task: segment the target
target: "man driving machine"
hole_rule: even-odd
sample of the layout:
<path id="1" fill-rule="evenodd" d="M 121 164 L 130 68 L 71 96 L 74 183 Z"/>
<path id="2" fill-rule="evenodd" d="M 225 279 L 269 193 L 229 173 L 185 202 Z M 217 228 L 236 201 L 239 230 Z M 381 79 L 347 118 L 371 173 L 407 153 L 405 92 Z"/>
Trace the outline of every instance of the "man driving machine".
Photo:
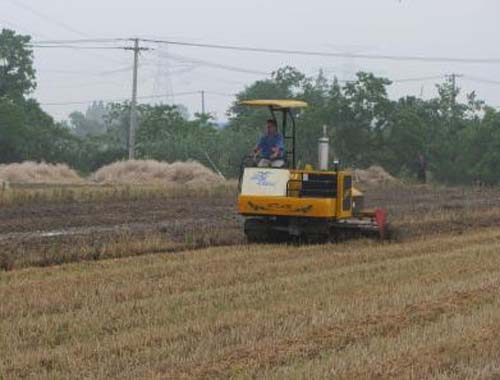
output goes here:
<path id="1" fill-rule="evenodd" d="M 278 168 L 283 167 L 285 163 L 284 158 L 284 140 L 282 135 L 278 131 L 277 124 L 274 119 L 267 119 L 267 128 L 266 133 L 260 139 L 253 152 L 255 160 L 260 155 L 260 159 L 257 164 L 258 167 L 269 167 Z"/>

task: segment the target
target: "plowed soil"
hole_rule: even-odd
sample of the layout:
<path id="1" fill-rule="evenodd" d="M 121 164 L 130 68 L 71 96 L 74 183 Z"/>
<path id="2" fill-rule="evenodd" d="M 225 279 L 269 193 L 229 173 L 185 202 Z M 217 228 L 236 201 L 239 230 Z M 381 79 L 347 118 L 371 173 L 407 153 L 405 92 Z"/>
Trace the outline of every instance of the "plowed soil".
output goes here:
<path id="1" fill-rule="evenodd" d="M 242 218 L 236 213 L 236 195 L 215 197 L 181 197 L 162 199 L 99 202 L 16 206 L 0 208 L 0 252 L 10 260 L 22 262 L 21 266 L 40 265 L 103 257 L 101 251 L 112 244 L 136 242 L 140 245 L 133 254 L 140 254 L 152 251 L 175 251 L 200 247 L 245 244 L 245 239 L 242 230 Z M 468 229 L 491 226 L 499 223 L 500 190 L 480 190 L 456 188 L 444 188 L 438 189 L 428 186 L 397 186 L 366 189 L 366 207 L 387 207 L 396 239 L 407 239 L 444 232 L 462 232 Z M 86 247 L 86 256 L 77 252 L 80 247 Z M 155 243 L 154 249 L 149 243 L 152 239 Z M 2 264 L 8 267 L 14 264 Z"/>
<path id="2" fill-rule="evenodd" d="M 135 250 L 135 254 L 147 253 L 151 248 L 149 242 L 155 240 L 157 250 L 176 250 L 201 246 L 234 244 L 243 242 L 243 235 L 239 228 L 240 224 L 233 198 L 189 198 L 118 201 L 92 203 L 82 203 L 43 205 L 32 205 L 0 209 L 0 249 L 3 255 L 20 262 L 21 266 L 32 265 L 47 265 L 91 257 L 100 256 L 98 252 L 111 244 L 119 244 L 130 245 L 130 242 L 141 243 L 141 247 Z M 83 254 L 77 250 L 83 251 L 85 247 L 87 254 Z"/>

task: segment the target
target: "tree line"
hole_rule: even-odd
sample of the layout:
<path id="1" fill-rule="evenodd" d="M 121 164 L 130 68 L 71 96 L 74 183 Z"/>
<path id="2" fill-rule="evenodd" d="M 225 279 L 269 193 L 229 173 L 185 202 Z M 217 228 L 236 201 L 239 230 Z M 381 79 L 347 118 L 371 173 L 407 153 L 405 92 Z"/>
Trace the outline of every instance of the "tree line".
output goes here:
<path id="1" fill-rule="evenodd" d="M 229 177 L 236 177 L 243 156 L 251 150 L 262 131 L 269 114 L 267 110 L 242 107 L 238 103 L 245 99 L 268 98 L 294 98 L 306 100 L 311 106 L 296 113 L 298 161 L 303 164 L 317 162 L 317 140 L 322 134 L 323 125 L 327 126 L 332 148 L 332 157 L 338 158 L 344 166 L 363 168 L 377 163 L 394 175 L 410 179 L 416 177 L 420 158 L 424 157 L 433 180 L 445 183 L 468 184 L 478 181 L 492 185 L 500 183 L 500 113 L 477 98 L 475 93 L 466 94 L 466 102 L 458 102 L 460 90 L 448 79 L 437 85 L 437 96 L 429 100 L 408 96 L 395 100 L 389 98 L 387 90 L 391 80 L 360 71 L 353 81 L 342 83 L 335 79 L 329 80 L 321 73 L 311 78 L 291 67 L 283 67 L 274 72 L 269 78 L 251 83 L 238 93 L 228 111 L 229 125 L 220 128 L 210 114 L 196 114 L 191 118 L 184 106 L 139 104 L 139 128 L 137 132 L 137 157 L 170 161 L 195 159 L 210 167 L 216 167 Z M 73 112 L 67 121 L 57 122 L 43 110 L 32 94 L 36 86 L 36 75 L 33 65 L 33 52 L 29 45 L 31 38 L 3 28 L 0 34 L 0 164 L 28 160 L 66 163 L 84 173 L 89 173 L 104 165 L 127 157 L 129 102 L 105 103 L 96 101 L 84 112 Z"/>

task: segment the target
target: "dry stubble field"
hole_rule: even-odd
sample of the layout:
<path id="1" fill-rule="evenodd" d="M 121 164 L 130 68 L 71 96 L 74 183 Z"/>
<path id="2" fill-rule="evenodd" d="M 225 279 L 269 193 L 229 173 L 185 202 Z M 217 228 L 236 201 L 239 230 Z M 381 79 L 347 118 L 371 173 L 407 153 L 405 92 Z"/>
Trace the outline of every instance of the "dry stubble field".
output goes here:
<path id="1" fill-rule="evenodd" d="M 372 189 L 368 203 L 390 207 L 397 234 L 394 242 L 352 241 L 336 245 L 300 246 L 244 245 L 238 233 L 239 219 L 235 216 L 232 196 L 216 195 L 195 201 L 180 197 L 173 201 L 164 200 L 162 204 L 178 207 L 177 213 L 162 212 L 160 199 L 149 209 L 145 200 L 107 202 L 97 207 L 94 203 L 48 205 L 42 210 L 32 204 L 0 209 L 0 243 L 14 255 L 22 248 L 32 256 L 30 260 L 15 259 L 12 270 L 0 273 L 0 372 L 3 379 L 112 378 L 208 379 L 215 378 L 284 378 L 367 379 L 376 378 L 495 379 L 500 377 L 500 191 L 399 187 Z M 37 261 L 35 249 L 57 244 L 62 252 L 79 239 L 82 247 L 101 236 L 120 220 L 128 227 L 131 244 L 138 238 L 144 250 L 129 254 L 121 247 L 120 254 L 95 257 L 68 256 L 60 266 Z M 181 231 L 184 225 L 205 223 L 214 214 L 211 227 L 202 234 L 216 233 L 207 245 L 190 246 Z M 144 241 L 144 230 L 157 225 L 177 247 L 164 254 L 158 241 L 154 253 L 147 253 L 149 239 Z M 75 229 L 75 233 L 69 236 L 43 236 L 32 231 L 43 230 L 43 222 L 53 230 Z M 101 228 L 88 233 L 91 222 Z M 57 218 L 71 209 L 72 217 Z M 176 219 L 176 229 L 171 228 L 172 217 Z M 227 229 L 233 238 L 223 237 Z M 201 205 L 212 205 L 210 211 Z"/>

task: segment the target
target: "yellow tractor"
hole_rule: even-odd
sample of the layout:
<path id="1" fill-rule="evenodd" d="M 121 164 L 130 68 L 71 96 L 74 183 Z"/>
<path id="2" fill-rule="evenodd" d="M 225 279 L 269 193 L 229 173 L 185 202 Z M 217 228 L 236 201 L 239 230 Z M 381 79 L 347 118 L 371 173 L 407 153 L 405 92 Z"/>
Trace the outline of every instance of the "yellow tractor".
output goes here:
<path id="1" fill-rule="evenodd" d="M 321 241 L 336 240 L 359 235 L 377 236 L 383 239 L 387 234 L 386 211 L 383 209 L 363 210 L 363 194 L 353 187 L 353 176 L 349 171 L 339 169 L 338 161 L 334 163 L 333 168 L 329 169 L 329 141 L 325 131 L 325 135 L 319 139 L 318 166 L 315 170 L 309 164 L 302 169 L 298 168 L 296 160 L 296 123 L 293 111 L 309 106 L 306 102 L 295 100 L 248 100 L 239 103 L 244 106 L 269 108 L 273 119 L 277 122 L 281 118 L 281 132 L 285 145 L 284 159 L 285 165 L 279 168 L 261 167 L 254 165 L 242 165 L 238 201 L 239 212 L 245 219 L 244 230 L 248 240 L 252 242 L 285 241 L 292 238 L 308 241 Z"/>

